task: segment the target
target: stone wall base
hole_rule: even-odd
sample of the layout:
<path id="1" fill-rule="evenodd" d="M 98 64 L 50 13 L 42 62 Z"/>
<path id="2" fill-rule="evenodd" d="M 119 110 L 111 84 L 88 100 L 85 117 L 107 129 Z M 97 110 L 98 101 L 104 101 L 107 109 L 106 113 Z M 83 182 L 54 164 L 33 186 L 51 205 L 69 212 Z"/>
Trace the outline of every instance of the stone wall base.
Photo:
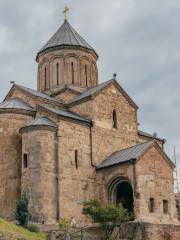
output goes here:
<path id="1" fill-rule="evenodd" d="M 180 240 L 180 225 L 171 225 L 165 224 L 167 225 L 159 224 L 154 224 L 142 222 L 128 222 L 130 223 L 125 223 L 120 226 L 115 228 L 112 234 L 112 239 L 117 240 Z M 84 240 L 104 240 L 101 236 L 101 234 L 100 227 L 88 227 L 84 229 L 82 229 L 82 238 Z M 49 240 L 53 240 L 58 239 L 57 236 L 62 236 L 62 239 L 65 239 L 64 231 L 56 230 L 58 231 L 50 231 L 49 234 Z M 71 240 L 74 239 L 74 235 L 69 234 L 69 238 L 66 238 Z M 73 231 L 69 231 L 69 233 L 74 232 L 80 231 L 81 229 L 74 229 Z"/>
<path id="2" fill-rule="evenodd" d="M 126 223 L 122 225 L 119 229 L 116 228 L 113 233 L 114 236 L 118 239 L 125 238 L 123 239 L 142 240 L 180 240 L 180 225 L 162 224 L 154 224 L 142 222 L 133 222 L 129 223 Z M 118 235 L 119 233 L 119 237 Z"/>

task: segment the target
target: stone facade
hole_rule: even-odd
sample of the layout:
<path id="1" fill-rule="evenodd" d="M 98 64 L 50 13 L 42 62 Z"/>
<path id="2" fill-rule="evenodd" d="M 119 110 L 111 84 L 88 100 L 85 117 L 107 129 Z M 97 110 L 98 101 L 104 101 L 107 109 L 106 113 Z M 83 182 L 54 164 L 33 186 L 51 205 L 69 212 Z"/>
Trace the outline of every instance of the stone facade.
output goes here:
<path id="1" fill-rule="evenodd" d="M 176 211 L 174 202 L 175 202 L 173 191 L 173 182 L 172 167 L 163 157 L 159 151 L 158 147 L 154 146 L 139 159 L 136 163 L 132 162 L 122 164 L 118 166 L 113 166 L 100 171 L 98 171 L 97 177 L 100 188 L 100 197 L 102 201 L 107 202 L 109 198 L 108 193 L 108 189 L 113 181 L 118 177 L 122 177 L 122 181 L 126 179 L 131 185 L 133 189 L 134 195 L 134 209 L 136 218 L 146 222 L 167 224 L 171 222 L 177 223 Z M 154 200 L 154 212 L 151 213 L 149 210 L 149 201 L 152 197 Z M 163 200 L 168 200 L 168 210 L 167 214 L 163 213 Z"/>
<path id="2" fill-rule="evenodd" d="M 0 188 L 0 210 L 1 214 L 11 218 L 13 216 L 15 209 L 17 200 L 20 196 L 21 190 L 21 165 L 22 143 L 22 139 L 19 133 L 19 129 L 23 126 L 34 117 L 26 112 L 25 114 L 23 111 L 19 112 L 15 111 L 10 113 L 4 112 L 0 112 L 0 177 L 1 181 Z"/>
<path id="3" fill-rule="evenodd" d="M 53 223 L 57 216 L 58 212 L 57 199 L 58 192 L 57 191 L 57 170 L 58 162 L 56 150 L 57 146 L 57 138 L 56 133 L 54 129 L 42 128 L 35 129 L 37 128 L 32 127 L 32 129 L 26 128 L 21 131 L 22 135 L 22 153 L 27 155 L 28 167 L 22 167 L 21 180 L 21 189 L 27 189 L 30 196 L 30 207 L 34 222 L 43 222 Z M 23 156 L 22 157 L 22 165 L 23 163 Z"/>
<path id="4" fill-rule="evenodd" d="M 173 191 L 173 176 L 172 172 L 173 168 L 164 158 L 164 157 L 157 146 L 152 148 L 138 161 L 136 166 L 137 184 L 137 189 L 136 191 L 140 194 L 137 202 L 139 211 L 137 212 L 137 216 L 141 219 L 148 222 L 161 223 L 166 223 L 166 224 L 170 223 L 177 222 L 176 213 L 174 202 L 175 202 Z M 148 207 L 150 197 L 154 199 L 154 212 L 150 214 Z M 163 200 L 166 200 L 168 203 L 168 209 L 167 213 L 163 213 Z"/>
<path id="5" fill-rule="evenodd" d="M 70 107 L 69 109 L 82 115 L 93 119 L 93 127 L 92 131 L 93 141 L 93 160 L 96 165 L 101 162 L 112 153 L 121 149 L 134 145 L 139 142 L 139 138 L 137 134 L 137 109 L 131 105 L 115 85 L 113 82 L 109 87 L 103 90 L 93 99 L 75 106 Z M 112 114 L 114 109 L 116 110 L 118 121 L 118 125 L 117 129 L 114 129 L 112 123 Z"/>
<path id="6" fill-rule="evenodd" d="M 78 222 L 86 222 L 87 220 L 82 214 L 83 202 L 93 199 L 106 203 L 114 203 L 122 202 L 127 209 L 134 212 L 136 220 L 157 224 L 177 224 L 173 186 L 173 170 L 174 166 L 163 150 L 164 140 L 152 135 L 140 133 L 138 129 L 137 113 L 138 107 L 118 83 L 115 79 L 102 84 L 98 84 L 98 73 L 96 64 L 97 56 L 91 49 L 78 46 L 65 46 L 48 48 L 39 53 L 37 58 L 38 66 L 38 91 L 33 90 L 16 85 L 12 87 L 0 108 L 0 163 L 1 183 L 0 192 L 1 200 L 0 211 L 6 216 L 13 216 L 16 202 L 22 190 L 28 190 L 30 197 L 30 210 L 33 216 L 33 220 L 42 223 L 55 223 L 58 219 L 75 217 Z M 123 163 L 118 158 L 116 163 L 101 169 L 97 168 L 113 154 L 126 150 L 133 146 L 137 147 L 146 142 L 152 144 L 136 158 L 127 158 Z M 18 98 L 21 102 L 16 105 L 10 104 L 11 100 Z M 31 106 L 32 111 L 24 109 L 23 101 Z M 74 70 L 72 80 L 72 62 Z M 85 65 L 87 75 L 85 76 Z M 131 198 L 129 202 L 127 195 Z"/>

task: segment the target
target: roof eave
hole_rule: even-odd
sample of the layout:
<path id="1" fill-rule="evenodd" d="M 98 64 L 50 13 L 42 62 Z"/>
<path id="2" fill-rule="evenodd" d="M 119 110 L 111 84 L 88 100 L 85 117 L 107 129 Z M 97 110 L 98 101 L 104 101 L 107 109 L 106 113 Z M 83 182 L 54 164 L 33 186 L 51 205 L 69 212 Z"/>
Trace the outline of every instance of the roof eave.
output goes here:
<path id="1" fill-rule="evenodd" d="M 11 113 L 19 114 L 26 115 L 35 116 L 36 112 L 35 110 L 30 110 L 15 108 L 3 108 L 5 109 L 0 109 L 0 114 Z"/>
<path id="2" fill-rule="evenodd" d="M 58 127 L 48 125 L 42 124 L 40 125 L 33 125 L 25 126 L 19 129 L 19 133 L 22 134 L 22 133 L 27 131 L 30 130 L 41 130 L 48 129 L 52 131 L 52 130 L 56 132 L 58 129 Z"/>
<path id="3" fill-rule="evenodd" d="M 166 140 L 158 137 L 154 137 L 153 134 L 151 137 L 149 133 L 149 135 L 145 135 L 147 134 L 143 132 L 144 131 L 138 130 L 138 135 L 143 136 L 148 138 L 153 139 L 160 141 L 162 141 L 164 144 L 166 141 Z"/>
<path id="4" fill-rule="evenodd" d="M 96 166 L 96 171 L 104 170 L 105 169 L 116 166 L 121 165 L 128 163 L 132 163 L 132 164 L 137 160 L 133 158 L 134 159 L 125 160 L 125 161 L 112 164 L 105 166 L 100 167 Z"/>
<path id="5" fill-rule="evenodd" d="M 24 92 L 30 96 L 31 96 L 36 99 L 42 99 L 46 101 L 51 102 L 55 104 L 56 102 L 56 105 L 60 105 L 60 104 L 64 106 L 67 105 L 61 100 L 62 101 L 55 99 L 49 99 L 41 96 L 37 96 L 31 93 L 19 85 L 15 84 L 13 84 L 13 85 L 6 96 L 3 101 L 7 100 L 8 97 L 12 95 L 13 92 L 16 88 L 23 92 Z"/>
<path id="6" fill-rule="evenodd" d="M 43 53 L 46 53 L 52 50 L 57 50 L 65 48 L 77 48 L 75 49 L 79 48 L 81 50 L 87 50 L 95 54 L 96 59 L 96 61 L 99 57 L 95 50 L 93 49 L 88 48 L 78 45 L 71 45 L 64 44 L 60 45 L 48 47 L 44 49 L 39 51 L 36 56 L 36 62 L 38 62 L 39 55 Z"/>
<path id="7" fill-rule="evenodd" d="M 81 104 L 83 102 L 87 102 L 85 101 L 91 100 L 96 97 L 99 93 L 108 87 L 109 85 L 114 83 L 117 87 L 122 93 L 126 99 L 128 99 L 130 105 L 136 109 L 136 112 L 139 108 L 136 104 L 126 92 L 119 84 L 115 79 L 111 79 L 110 81 L 109 79 L 109 83 L 100 89 L 98 90 L 94 93 L 81 99 L 72 101 L 68 103 L 67 102 L 67 106 L 68 108 L 78 104 Z"/>
<path id="8" fill-rule="evenodd" d="M 39 109 L 43 109 L 44 110 L 52 113 L 59 117 L 66 119 L 70 119 L 77 122 L 87 124 L 85 125 L 92 126 L 93 124 L 92 120 L 87 120 L 89 119 L 85 120 L 86 119 L 83 120 L 74 118 L 69 116 L 59 115 L 59 114 L 52 111 L 44 106 L 40 105 L 37 105 L 37 111 Z"/>

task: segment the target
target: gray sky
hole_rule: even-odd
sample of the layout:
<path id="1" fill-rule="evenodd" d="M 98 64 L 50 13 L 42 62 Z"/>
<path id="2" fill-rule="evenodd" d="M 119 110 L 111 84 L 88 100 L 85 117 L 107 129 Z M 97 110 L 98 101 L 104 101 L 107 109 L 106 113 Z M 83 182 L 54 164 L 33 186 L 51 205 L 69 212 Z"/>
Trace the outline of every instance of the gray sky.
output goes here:
<path id="1" fill-rule="evenodd" d="M 176 145 L 177 156 L 179 163 L 179 177 L 180 175 L 180 126 L 179 122 L 180 116 L 179 106 L 180 86 L 180 0 L 122 0 L 76 0 L 71 1 L 47 0 L 0 0 L 0 81 L 1 85 L 0 94 L 0 100 L 2 101 L 10 87 L 9 82 L 13 80 L 17 83 L 34 88 L 36 88 L 36 78 L 37 66 L 35 59 L 36 53 L 40 49 L 63 22 L 63 16 L 62 11 L 65 5 L 70 6 L 70 11 L 68 19 L 71 24 L 95 49 L 99 55 L 98 65 L 99 67 L 99 78 L 101 82 L 105 81 L 111 78 L 115 71 L 118 75 L 118 81 L 135 101 L 140 108 L 139 110 L 138 119 L 141 124 L 140 128 L 151 133 L 157 132 L 159 136 L 168 139 L 166 150 L 170 157 L 173 158 L 173 145 Z"/>

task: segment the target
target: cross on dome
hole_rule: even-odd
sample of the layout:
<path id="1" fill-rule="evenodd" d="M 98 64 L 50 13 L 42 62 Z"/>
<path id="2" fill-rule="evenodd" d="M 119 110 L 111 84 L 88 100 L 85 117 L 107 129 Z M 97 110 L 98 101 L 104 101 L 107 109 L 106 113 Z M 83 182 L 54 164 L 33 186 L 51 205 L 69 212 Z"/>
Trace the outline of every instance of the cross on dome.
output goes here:
<path id="1" fill-rule="evenodd" d="M 63 11 L 64 17 L 65 22 L 67 19 L 67 13 L 69 10 L 70 9 L 66 6 L 65 6 Z"/>

